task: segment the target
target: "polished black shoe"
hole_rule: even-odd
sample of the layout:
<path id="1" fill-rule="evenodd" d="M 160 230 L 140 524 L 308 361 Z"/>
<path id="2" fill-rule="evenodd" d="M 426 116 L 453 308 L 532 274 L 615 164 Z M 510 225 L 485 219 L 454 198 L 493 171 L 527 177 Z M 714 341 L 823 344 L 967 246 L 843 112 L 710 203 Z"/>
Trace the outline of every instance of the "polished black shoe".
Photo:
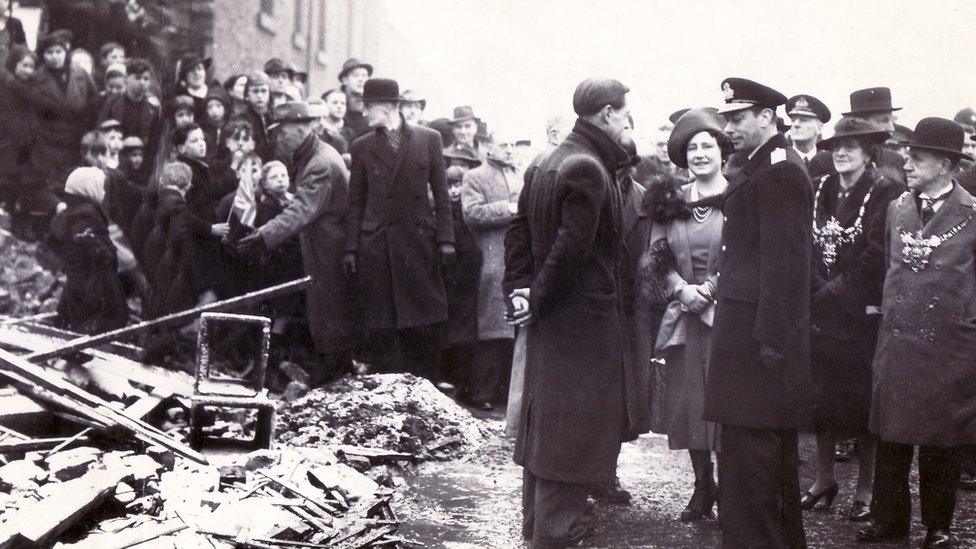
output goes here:
<path id="1" fill-rule="evenodd" d="M 907 529 L 898 529 L 874 523 L 858 532 L 856 536 L 857 543 L 873 543 L 897 540 L 907 538 L 909 533 Z"/>
<path id="2" fill-rule="evenodd" d="M 949 530 L 934 528 L 930 528 L 922 545 L 923 549 L 947 548 L 952 546 L 950 534 Z"/>
<path id="3" fill-rule="evenodd" d="M 802 496 L 800 505 L 803 510 L 810 510 L 815 508 L 822 509 L 829 509 L 837 495 L 839 490 L 839 485 L 835 482 L 817 494 L 813 494 L 807 490 Z M 818 503 L 824 499 L 824 504 L 818 507 Z"/>
<path id="4" fill-rule="evenodd" d="M 860 500 L 856 500 L 852 503 L 848 518 L 851 522 L 867 522 L 870 518 L 870 508 L 868 504 Z"/>
<path id="5" fill-rule="evenodd" d="M 621 486 L 619 479 L 615 479 L 612 483 L 594 485 L 592 492 L 593 497 L 597 500 L 612 504 L 625 505 L 630 505 L 632 497 L 629 491 L 628 491 Z"/>

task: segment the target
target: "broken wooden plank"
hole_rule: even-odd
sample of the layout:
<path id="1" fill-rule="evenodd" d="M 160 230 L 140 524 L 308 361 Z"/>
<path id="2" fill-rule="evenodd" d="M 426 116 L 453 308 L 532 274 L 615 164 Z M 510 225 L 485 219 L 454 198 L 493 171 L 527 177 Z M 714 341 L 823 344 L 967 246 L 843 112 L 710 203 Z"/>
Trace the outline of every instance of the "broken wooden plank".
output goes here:
<path id="1" fill-rule="evenodd" d="M 303 290 L 311 285 L 312 277 L 306 277 L 239 296 L 171 314 L 162 317 L 104 333 L 76 338 L 61 345 L 43 352 L 35 352 L 27 356 L 28 360 L 39 361 L 63 356 L 95 345 L 146 332 L 153 329 L 182 324 L 195 319 L 202 313 L 224 311 L 270 299 L 279 296 Z"/>
<path id="2" fill-rule="evenodd" d="M 114 493 L 116 486 L 124 477 L 122 473 L 102 470 L 88 472 L 82 477 L 57 485 L 51 496 L 23 508 L 3 526 L 3 532 L 15 534 L 8 539 L 11 547 L 49 547 L 57 536 L 70 527 Z M 6 539 L 1 534 L 0 539 Z"/>
<path id="3" fill-rule="evenodd" d="M 0 454 L 8 454 L 21 453 L 31 451 L 44 451 L 49 450 L 71 440 L 69 437 L 58 437 L 56 438 L 45 438 L 22 440 L 7 440 L 0 443 Z M 80 437 L 72 442 L 74 444 L 83 444 L 89 441 L 87 437 Z"/>
<path id="4" fill-rule="evenodd" d="M 151 425 L 115 409 L 106 402 L 56 376 L 52 375 L 43 368 L 29 362 L 7 351 L 0 349 L 0 376 L 5 376 L 26 393 L 61 407 L 73 414 L 91 422 L 90 426 L 115 433 L 122 432 L 143 442 L 162 446 L 198 463 L 207 464 L 208 462 L 204 456 Z"/>
<path id="5" fill-rule="evenodd" d="M 404 461 L 408 460 L 412 460 L 417 457 L 412 454 L 393 451 L 380 448 L 345 445 L 340 445 L 336 453 L 340 456 L 356 456 L 365 457 L 372 460 Z"/>

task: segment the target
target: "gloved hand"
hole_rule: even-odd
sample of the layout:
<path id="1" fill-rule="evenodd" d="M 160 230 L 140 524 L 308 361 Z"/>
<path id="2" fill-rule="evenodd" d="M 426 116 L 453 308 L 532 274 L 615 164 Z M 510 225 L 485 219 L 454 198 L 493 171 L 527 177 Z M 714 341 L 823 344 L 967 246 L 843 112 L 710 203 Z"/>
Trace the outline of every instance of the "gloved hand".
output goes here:
<path id="1" fill-rule="evenodd" d="M 235 245 L 236 250 L 243 255 L 258 255 L 268 250 L 268 248 L 264 240 L 259 231 L 255 231 L 250 234 L 240 239 Z"/>

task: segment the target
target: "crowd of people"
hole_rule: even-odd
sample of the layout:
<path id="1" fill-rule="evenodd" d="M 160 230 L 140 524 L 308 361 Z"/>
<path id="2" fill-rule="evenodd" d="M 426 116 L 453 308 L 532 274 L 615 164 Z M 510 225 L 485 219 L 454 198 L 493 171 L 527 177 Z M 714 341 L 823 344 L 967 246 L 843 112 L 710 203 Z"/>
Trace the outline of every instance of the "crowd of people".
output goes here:
<path id="1" fill-rule="evenodd" d="M 856 90 L 829 139 L 822 129 L 835 117 L 813 94 L 786 95 L 748 79 L 724 80 L 725 105 L 677 110 L 653 154 L 638 155 L 626 86 L 615 80 L 586 79 L 573 94 L 576 122 L 548 119 L 546 150 L 530 160 L 527 141 L 488 127 L 469 105 L 456 107 L 451 118 L 425 121 L 426 100 L 354 58 L 343 64 L 336 85 L 316 96 L 307 89 L 307 74 L 275 57 L 256 70 L 215 81 L 208 58 L 186 53 L 172 68 L 175 85 L 163 90 L 159 69 L 115 43 L 105 43 L 96 59 L 73 47 L 69 31 L 50 31 L 28 50 L 22 33 L 6 32 L 6 66 L 0 73 L 0 201 L 18 238 L 41 241 L 58 258 L 67 281 L 57 309 L 59 326 L 88 334 L 127 325 L 137 312 L 146 320 L 310 275 L 313 285 L 303 294 L 278 297 L 254 309 L 272 317 L 276 360 L 299 360 L 315 385 L 352 371 L 406 372 L 425 377 L 469 406 L 487 410 L 508 402 L 517 462 L 524 467 L 524 535 L 537 547 L 561 547 L 582 541 L 594 528 L 588 496 L 619 504 L 631 500 L 614 473 L 621 443 L 649 431 L 666 434 L 671 449 L 689 451 L 695 490 L 679 520 L 711 518 L 718 503 L 724 542 L 727 547 L 802 547 L 806 544 L 801 511 L 831 507 L 840 490 L 833 473 L 838 446 L 853 441 L 859 476 L 848 514 L 851 521 L 870 521 L 857 540 L 867 542 L 904 538 L 910 531 L 909 468 L 918 445 L 925 547 L 949 547 L 956 488 L 975 460 L 965 448 L 976 443 L 976 199 L 976 111 L 964 109 L 953 119 L 925 118 L 913 130 L 897 124 L 890 89 Z M 193 348 L 192 327 L 152 334 L 145 344 L 147 362 Z M 804 490 L 798 484 L 797 432 L 817 434 L 816 483 Z M 231 331 L 217 349 L 246 360 L 247 337 Z"/>

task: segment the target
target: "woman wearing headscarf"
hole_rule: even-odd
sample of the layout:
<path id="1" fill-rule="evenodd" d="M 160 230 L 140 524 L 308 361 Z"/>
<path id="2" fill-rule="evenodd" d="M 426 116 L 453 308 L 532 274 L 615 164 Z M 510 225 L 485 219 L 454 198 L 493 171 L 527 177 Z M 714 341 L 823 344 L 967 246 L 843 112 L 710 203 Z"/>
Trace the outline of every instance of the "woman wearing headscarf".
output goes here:
<path id="1" fill-rule="evenodd" d="M 99 333 L 122 327 L 127 323 L 129 312 L 117 272 L 116 249 L 109 235 L 109 220 L 102 206 L 105 195 L 105 172 L 95 167 L 76 168 L 68 177 L 64 189 L 64 204 L 52 221 L 46 243 L 60 259 L 67 279 L 57 308 L 59 325 L 84 333 Z"/>
<path id="2" fill-rule="evenodd" d="M 851 521 L 867 521 L 871 504 L 876 439 L 867 431 L 872 385 L 872 363 L 880 314 L 880 306 L 885 275 L 884 231 L 888 205 L 905 190 L 904 185 L 883 175 L 874 167 L 881 147 L 889 135 L 880 124 L 860 118 L 844 117 L 836 124 L 834 136 L 819 143 L 820 148 L 831 151 L 835 173 L 815 181 L 811 322 L 811 360 L 816 403 L 814 423 L 817 441 L 817 480 L 804 494 L 800 505 L 805 509 L 829 509 L 840 488 L 834 478 L 834 448 L 838 437 L 857 437 L 858 482 L 849 513 Z"/>
<path id="3" fill-rule="evenodd" d="M 705 380 L 708 369 L 708 351 L 718 278 L 716 270 L 720 252 L 723 218 L 719 207 L 728 183 L 722 172 L 722 166 L 733 148 L 714 109 L 691 109 L 678 120 L 668 142 L 668 156 L 675 165 L 690 171 L 696 181 L 685 184 L 674 176 L 664 175 L 662 184 L 652 185 L 649 190 L 650 215 L 654 222 L 651 235 L 649 269 L 661 278 L 668 303 L 657 337 L 656 350 L 665 360 L 665 423 L 670 449 L 689 451 L 695 477 L 694 492 L 680 518 L 684 521 L 694 521 L 711 515 L 717 496 L 711 453 L 719 449 L 719 425 L 702 420 Z"/>

